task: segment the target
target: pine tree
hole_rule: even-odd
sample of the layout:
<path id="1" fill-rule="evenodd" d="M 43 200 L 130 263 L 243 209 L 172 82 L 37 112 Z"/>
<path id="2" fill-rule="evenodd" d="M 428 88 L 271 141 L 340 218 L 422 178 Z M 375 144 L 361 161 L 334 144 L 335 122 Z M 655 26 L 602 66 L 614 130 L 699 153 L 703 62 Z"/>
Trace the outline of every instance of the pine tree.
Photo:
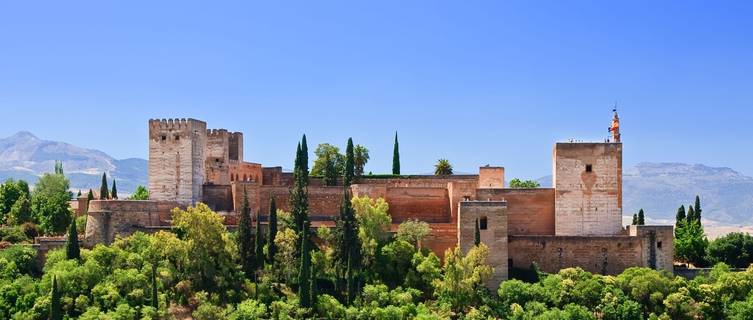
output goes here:
<path id="1" fill-rule="evenodd" d="M 701 221 L 702 211 L 700 200 L 700 197 L 697 195 L 695 199 L 695 208 L 694 206 L 695 212 L 695 220 L 699 222 Z"/>
<path id="2" fill-rule="evenodd" d="M 309 227 L 308 224 L 304 224 L 301 234 L 301 260 L 298 278 L 299 289 L 298 293 L 301 308 L 311 308 L 311 260 L 308 235 L 308 231 Z"/>
<path id="3" fill-rule="evenodd" d="M 354 148 L 352 138 L 349 138 L 347 143 L 346 152 L 345 168 L 344 172 L 343 181 L 343 185 L 347 187 L 350 186 L 353 181 L 355 174 L 355 165 Z"/>
<path id="4" fill-rule="evenodd" d="M 61 320 L 63 319 L 61 299 L 61 293 L 59 288 L 57 279 L 56 275 L 53 275 L 51 293 L 50 307 L 49 318 L 51 320 Z"/>
<path id="5" fill-rule="evenodd" d="M 638 225 L 638 218 L 637 214 L 634 214 L 633 216 L 632 223 L 630 224 L 634 225 Z"/>
<path id="6" fill-rule="evenodd" d="M 157 271 L 156 264 L 157 263 L 152 263 L 151 285 L 151 306 L 156 309 L 159 309 L 158 292 L 156 276 Z"/>
<path id="7" fill-rule="evenodd" d="M 479 246 L 481 244 L 480 229 L 480 223 L 478 217 L 475 221 L 475 227 L 474 240 L 474 244 L 475 246 Z"/>
<path id="8" fill-rule="evenodd" d="M 261 212 L 259 211 L 256 216 L 256 220 L 255 231 L 256 232 L 255 239 L 255 253 L 254 255 L 256 262 L 255 264 L 257 269 L 263 268 L 264 264 L 264 257 L 263 248 L 265 240 L 264 235 L 261 228 Z"/>
<path id="9" fill-rule="evenodd" d="M 116 183 L 115 179 L 113 179 L 113 182 L 111 191 L 111 195 L 110 195 L 112 199 L 118 199 Z"/>
<path id="10" fill-rule="evenodd" d="M 685 225 L 686 219 L 686 214 L 684 205 L 683 205 L 677 209 L 675 228 L 678 229 Z"/>
<path id="11" fill-rule="evenodd" d="M 637 219 L 638 225 L 645 225 L 645 214 L 643 209 L 640 209 L 638 213 Z"/>
<path id="12" fill-rule="evenodd" d="M 274 241 L 277 234 L 277 212 L 276 203 L 274 198 L 270 196 L 271 200 L 270 201 L 269 215 L 268 228 L 267 258 L 267 262 L 270 264 L 274 263 L 274 259 L 276 252 L 276 246 Z"/>
<path id="13" fill-rule="evenodd" d="M 76 223 L 76 219 L 73 219 L 70 224 L 66 244 L 66 259 L 73 259 L 80 260 L 80 248 L 78 239 L 78 235 Z"/>
<path id="14" fill-rule="evenodd" d="M 241 212 L 238 223 L 238 239 L 237 237 L 240 259 L 242 268 L 246 275 L 246 276 L 251 277 L 254 272 L 254 260 L 252 256 L 253 250 L 251 223 L 250 207 L 246 190 L 244 188 L 244 193 L 241 208 Z"/>
<path id="15" fill-rule="evenodd" d="M 103 173 L 102 178 L 100 190 L 100 198 L 101 200 L 105 200 L 109 198 L 109 192 L 108 188 L 107 179 L 106 173 Z"/>
<path id="16" fill-rule="evenodd" d="M 393 157 L 392 174 L 395 175 L 400 175 L 400 164 L 399 147 L 398 136 L 396 131 L 394 142 Z"/>

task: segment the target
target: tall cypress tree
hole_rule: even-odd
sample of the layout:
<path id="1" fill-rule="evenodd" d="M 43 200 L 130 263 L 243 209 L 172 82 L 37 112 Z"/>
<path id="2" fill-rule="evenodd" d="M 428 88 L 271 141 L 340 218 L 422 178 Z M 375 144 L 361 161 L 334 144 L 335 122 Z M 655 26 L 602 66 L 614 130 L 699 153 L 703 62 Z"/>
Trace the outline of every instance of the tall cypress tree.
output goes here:
<path id="1" fill-rule="evenodd" d="M 301 162 L 301 171 L 304 173 L 306 185 L 308 185 L 309 163 L 308 152 L 306 135 L 305 134 L 302 136 L 301 145 L 301 151 L 302 155 Z"/>
<path id="2" fill-rule="evenodd" d="M 77 198 L 81 197 L 82 195 L 80 188 L 77 193 Z"/>
<path id="3" fill-rule="evenodd" d="M 109 192 L 108 188 L 107 179 L 106 173 L 103 173 L 102 178 L 100 190 L 100 199 L 105 200 L 109 198 Z"/>
<path id="4" fill-rule="evenodd" d="M 683 205 L 677 209 L 675 228 L 678 229 L 685 225 L 686 219 L 686 214 L 684 205 Z"/>
<path id="5" fill-rule="evenodd" d="M 300 305 L 303 308 L 311 308 L 311 260 L 308 236 L 308 231 L 309 227 L 308 224 L 304 224 L 301 236 L 302 234 L 300 248 L 301 256 L 301 260 L 298 277 L 299 290 L 298 290 Z"/>
<path id="6" fill-rule="evenodd" d="M 696 221 L 696 216 L 694 208 L 692 205 L 689 205 L 686 220 L 687 224 L 690 224 Z"/>
<path id="7" fill-rule="evenodd" d="M 57 276 L 53 274 L 51 293 L 49 319 L 54 320 L 61 320 L 63 319 L 61 299 L 61 293 L 58 285 Z"/>
<path id="8" fill-rule="evenodd" d="M 270 264 L 274 263 L 274 258 L 276 253 L 276 249 L 275 240 L 277 232 L 277 211 L 275 199 L 270 195 L 271 201 L 270 199 L 269 218 L 268 225 L 267 262 Z"/>
<path id="9" fill-rule="evenodd" d="M 253 247 L 252 237 L 250 208 L 247 193 L 244 187 L 244 194 L 241 206 L 241 211 L 238 223 L 238 236 L 237 240 L 238 242 L 239 254 L 241 261 L 241 265 L 243 270 L 248 277 L 252 276 L 254 272 L 254 260 L 252 256 L 254 248 Z"/>
<path id="10" fill-rule="evenodd" d="M 347 144 L 346 150 L 345 169 L 343 179 L 343 183 L 346 187 L 350 186 L 353 181 L 355 174 L 355 165 L 354 148 L 352 138 L 349 138 Z"/>
<path id="11" fill-rule="evenodd" d="M 634 225 L 638 225 L 638 215 L 636 214 L 634 214 L 632 219 L 632 223 L 630 224 Z"/>
<path id="12" fill-rule="evenodd" d="M 111 191 L 111 195 L 110 195 L 112 199 L 118 199 L 116 183 L 115 179 L 113 179 L 113 182 Z"/>
<path id="13" fill-rule="evenodd" d="M 399 148 L 398 135 L 396 131 L 395 135 L 393 153 L 393 157 L 392 174 L 395 175 L 400 175 L 400 161 Z"/>
<path id="14" fill-rule="evenodd" d="M 645 214 L 643 209 L 640 209 L 638 213 L 637 220 L 638 218 L 638 225 L 645 225 Z"/>
<path id="15" fill-rule="evenodd" d="M 73 219 L 70 224 L 66 244 L 66 259 L 73 259 L 80 260 L 80 248 L 78 239 L 78 235 L 76 223 L 76 219 Z"/>
<path id="16" fill-rule="evenodd" d="M 358 223 L 355 216 L 355 212 L 352 207 L 350 189 L 345 187 L 340 208 L 340 215 L 337 221 L 336 245 L 335 258 L 338 264 L 337 270 L 341 278 L 338 285 L 341 286 L 344 281 L 346 284 L 346 296 L 350 295 L 348 285 L 352 281 L 360 267 L 361 255 L 361 248 L 360 241 L 358 237 Z"/>
<path id="17" fill-rule="evenodd" d="M 152 263 L 151 285 L 151 306 L 156 309 L 159 309 L 158 292 L 156 276 L 157 271 L 156 264 L 157 263 Z"/>
<path id="18" fill-rule="evenodd" d="M 92 202 L 90 201 L 94 200 L 93 190 L 91 189 L 90 188 L 87 196 L 87 197 L 88 202 Z"/>
<path id="19" fill-rule="evenodd" d="M 307 157 L 303 151 L 300 143 L 299 142 L 295 161 L 294 176 L 294 184 L 291 190 L 290 201 L 291 214 L 292 214 L 294 220 L 296 231 L 299 235 L 302 233 L 303 227 L 308 221 L 308 195 L 307 191 L 308 179 L 308 175 L 304 164 Z"/>
<path id="20" fill-rule="evenodd" d="M 255 230 L 256 234 L 255 239 L 255 251 L 256 269 L 263 268 L 264 264 L 264 257 L 263 248 L 265 240 L 264 235 L 261 228 L 261 215 L 259 211 L 256 216 L 256 221 Z"/>
<path id="21" fill-rule="evenodd" d="M 357 292 L 356 287 L 356 278 L 353 265 L 353 260 L 349 259 L 345 275 L 346 281 L 346 304 L 348 305 L 352 304 L 355 299 L 356 293 Z"/>
<path id="22" fill-rule="evenodd" d="M 700 223 L 702 214 L 702 210 L 701 206 L 700 197 L 697 195 L 695 199 L 695 208 L 694 206 L 695 212 L 695 220 L 699 222 Z"/>
<path id="23" fill-rule="evenodd" d="M 480 231 L 480 223 L 478 217 L 475 221 L 475 227 L 474 240 L 474 244 L 475 246 L 479 246 L 481 242 Z"/>

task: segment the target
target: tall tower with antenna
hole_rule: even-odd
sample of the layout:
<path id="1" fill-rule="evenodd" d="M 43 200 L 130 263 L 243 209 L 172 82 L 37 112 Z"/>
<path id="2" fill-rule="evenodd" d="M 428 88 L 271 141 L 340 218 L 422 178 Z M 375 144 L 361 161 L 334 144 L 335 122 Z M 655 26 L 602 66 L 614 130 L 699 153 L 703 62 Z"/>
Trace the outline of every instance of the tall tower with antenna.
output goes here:
<path id="1" fill-rule="evenodd" d="M 612 121 L 609 131 L 610 132 L 612 133 L 612 141 L 616 143 L 620 143 L 621 141 L 620 126 L 620 122 L 616 107 L 613 110 L 614 115 Z"/>

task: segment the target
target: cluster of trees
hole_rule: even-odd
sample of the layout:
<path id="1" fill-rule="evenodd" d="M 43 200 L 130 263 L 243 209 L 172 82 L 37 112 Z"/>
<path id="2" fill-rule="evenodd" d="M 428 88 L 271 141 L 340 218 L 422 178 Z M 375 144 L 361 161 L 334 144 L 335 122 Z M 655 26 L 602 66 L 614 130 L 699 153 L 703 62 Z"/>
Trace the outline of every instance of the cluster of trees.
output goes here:
<path id="1" fill-rule="evenodd" d="M 639 209 L 639 212 L 633 215 L 632 221 L 632 225 L 645 225 L 645 213 L 643 209 Z"/>
<path id="2" fill-rule="evenodd" d="M 341 153 L 339 148 L 328 143 L 323 143 L 318 145 L 314 153 L 316 156 L 311 172 L 311 176 L 316 176 L 323 177 L 326 185 L 331 186 L 337 185 L 338 178 L 344 175 L 346 156 Z M 364 169 L 370 158 L 369 154 L 369 150 L 360 144 L 353 147 L 353 173 L 356 180 L 364 175 Z"/>
<path id="3" fill-rule="evenodd" d="M 704 267 L 709 265 L 709 261 L 706 258 L 706 250 L 709 246 L 709 242 L 705 234 L 701 219 L 702 215 L 702 209 L 699 195 L 696 196 L 694 205 L 689 205 L 687 213 L 684 206 L 679 207 L 676 215 L 674 247 L 676 260 L 692 264 L 697 267 Z"/>
<path id="4" fill-rule="evenodd" d="M 515 178 L 511 180 L 509 184 L 509 188 L 518 189 L 531 189 L 540 188 L 540 183 L 534 180 L 523 180 L 516 178 Z"/>

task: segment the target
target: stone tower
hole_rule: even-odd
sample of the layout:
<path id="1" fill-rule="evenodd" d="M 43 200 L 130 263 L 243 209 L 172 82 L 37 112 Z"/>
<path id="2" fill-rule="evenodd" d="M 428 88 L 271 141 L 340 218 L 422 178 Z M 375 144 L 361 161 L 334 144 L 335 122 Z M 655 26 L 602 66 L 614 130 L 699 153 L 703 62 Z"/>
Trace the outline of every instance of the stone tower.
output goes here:
<path id="1" fill-rule="evenodd" d="M 150 200 L 174 201 L 184 205 L 192 205 L 201 200 L 202 196 L 202 189 L 205 179 L 205 165 L 206 123 L 195 119 L 151 119 L 149 123 L 149 159 L 148 168 Z"/>
<path id="2" fill-rule="evenodd" d="M 488 264 L 494 268 L 492 276 L 486 283 L 487 287 L 492 290 L 496 290 L 502 281 L 507 280 L 508 276 L 508 232 L 507 202 L 503 201 L 461 201 L 459 204 L 457 226 L 458 246 L 465 255 L 475 244 L 475 229 L 476 221 L 479 220 L 480 230 L 480 241 L 489 248 Z"/>
<path id="3" fill-rule="evenodd" d="M 617 123 L 614 132 L 616 141 L 600 143 L 587 143 L 573 142 L 556 144 L 553 153 L 553 186 L 555 190 L 555 234 L 559 236 L 612 235 L 620 233 L 622 229 L 622 145 L 619 141 L 619 121 L 615 112 Z"/>

